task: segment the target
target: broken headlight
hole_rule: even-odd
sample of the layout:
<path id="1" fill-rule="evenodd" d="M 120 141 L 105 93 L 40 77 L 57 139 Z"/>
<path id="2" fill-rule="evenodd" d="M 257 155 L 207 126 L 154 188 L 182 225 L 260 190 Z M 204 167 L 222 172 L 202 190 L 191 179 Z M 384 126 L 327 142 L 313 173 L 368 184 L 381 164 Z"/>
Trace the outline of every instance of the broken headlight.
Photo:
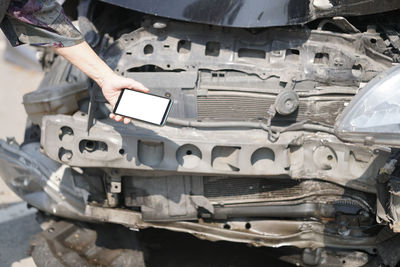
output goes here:
<path id="1" fill-rule="evenodd" d="M 335 133 L 342 139 L 357 142 L 365 142 L 369 144 L 380 144 L 396 146 L 400 145 L 400 66 L 396 66 L 383 74 L 379 75 L 364 87 L 353 99 L 340 116 L 335 126 Z"/>

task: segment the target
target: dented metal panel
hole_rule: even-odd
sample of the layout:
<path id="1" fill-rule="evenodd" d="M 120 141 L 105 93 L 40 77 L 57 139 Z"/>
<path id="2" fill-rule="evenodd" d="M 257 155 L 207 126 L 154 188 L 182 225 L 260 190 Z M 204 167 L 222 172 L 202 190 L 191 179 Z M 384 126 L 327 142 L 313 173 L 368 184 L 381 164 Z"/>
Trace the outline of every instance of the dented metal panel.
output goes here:
<path id="1" fill-rule="evenodd" d="M 30 139 L 21 147 L 12 142 L 0 142 L 0 173 L 13 190 L 32 205 L 47 213 L 72 219 L 121 224 L 135 230 L 152 227 L 184 232 L 212 241 L 223 240 L 270 247 L 293 246 L 305 248 L 298 258 L 290 256 L 294 263 L 317 266 L 329 259 L 336 264 L 361 265 L 387 254 L 392 258 L 384 263 L 397 262 L 396 251 L 384 254 L 398 239 L 386 223 L 398 232 L 399 207 L 397 174 L 393 170 L 384 177 L 382 167 L 389 159 L 396 158 L 395 150 L 370 144 L 357 145 L 338 139 L 333 129 L 336 118 L 365 84 L 400 60 L 397 38 L 399 21 L 397 12 L 353 18 L 346 15 L 361 15 L 397 9 L 400 5 L 394 1 L 324 1 L 169 1 L 167 10 L 163 1 L 103 1 L 138 10 L 133 11 L 94 1 L 84 3 L 102 14 L 95 14 L 91 28 L 98 37 L 97 51 L 118 74 L 140 81 L 154 93 L 174 98 L 174 106 L 166 126 L 158 127 L 135 121 L 127 126 L 107 118 L 111 110 L 98 87 L 87 88 L 86 77 L 61 60 L 56 60 L 38 91 L 25 96 L 24 103 L 31 119 L 41 126 L 40 146 L 37 139 Z M 120 16 L 128 21 L 108 23 L 110 18 Z M 242 27 L 263 27 L 273 25 L 288 26 L 247 29 Z M 325 18 L 314 22 L 303 24 L 317 18 Z"/>
<path id="2" fill-rule="evenodd" d="M 72 166 L 85 167 L 101 167 L 122 169 L 121 173 L 131 174 L 135 171 L 156 171 L 160 173 L 186 173 L 208 175 L 214 174 L 274 176 L 285 175 L 294 178 L 317 178 L 375 193 L 375 181 L 373 177 L 377 174 L 380 164 L 384 163 L 390 153 L 385 147 L 366 147 L 343 143 L 331 134 L 308 134 L 304 132 L 288 132 L 282 134 L 277 142 L 268 141 L 268 133 L 261 130 L 219 130 L 211 131 L 189 128 L 159 127 L 137 122 L 133 125 L 126 126 L 107 120 L 98 122 L 92 127 L 88 137 L 85 126 L 88 119 L 79 111 L 73 117 L 60 115 L 43 117 L 41 143 L 46 154 L 52 159 Z M 58 134 L 63 127 L 71 128 L 72 135 Z M 101 147 L 97 144 L 106 144 Z M 358 157 L 364 155 L 363 159 Z"/>
<path id="3" fill-rule="evenodd" d="M 78 102 L 83 99 L 89 97 L 89 81 L 87 77 L 75 67 L 59 56 L 54 64 L 58 68 L 54 72 L 46 74 L 38 89 L 30 93 L 24 95 L 23 102 L 25 109 L 31 121 L 35 124 L 40 125 L 42 117 L 47 114 L 70 114 L 79 109 Z M 56 71 L 57 75 L 53 75 Z"/>
<path id="4" fill-rule="evenodd" d="M 73 219 L 116 223 L 135 228 L 141 228 L 154 227 L 200 235 L 209 240 L 223 240 L 250 243 L 254 245 L 272 246 L 277 247 L 287 245 L 292 245 L 300 247 L 322 247 L 326 246 L 362 249 L 369 251 L 376 247 L 376 237 L 360 236 L 355 236 L 343 238 L 340 234 L 333 234 L 326 236 L 323 232 L 329 227 L 319 222 L 305 221 L 250 220 L 242 222 L 230 222 L 230 229 L 226 229 L 225 223 L 209 222 L 143 222 L 141 213 L 126 209 L 117 209 L 107 208 L 91 205 L 84 200 L 87 194 L 82 183 L 85 179 L 79 182 L 83 177 L 77 172 L 64 165 L 60 165 L 42 155 L 38 156 L 38 142 L 27 145 L 23 151 L 16 145 L 8 144 L 1 141 L 0 160 L 2 176 L 10 187 L 20 196 L 34 206 L 51 214 Z M 33 191 L 32 184 L 38 185 Z M 26 173 L 24 177 L 19 176 L 20 173 Z M 252 225 L 250 230 L 246 224 Z M 23 177 L 26 182 L 21 182 Z M 387 240 L 387 236 L 381 240 Z"/>

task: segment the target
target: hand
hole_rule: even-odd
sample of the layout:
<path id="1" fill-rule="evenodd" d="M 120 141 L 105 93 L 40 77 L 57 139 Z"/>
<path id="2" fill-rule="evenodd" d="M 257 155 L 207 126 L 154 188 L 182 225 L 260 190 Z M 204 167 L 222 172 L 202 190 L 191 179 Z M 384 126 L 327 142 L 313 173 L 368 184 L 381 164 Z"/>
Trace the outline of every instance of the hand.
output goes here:
<path id="1" fill-rule="evenodd" d="M 109 76 L 104 78 L 99 84 L 102 89 L 103 94 L 106 99 L 112 106 L 114 108 L 119 97 L 120 93 L 122 89 L 126 88 L 147 93 L 150 91 L 142 84 L 132 79 L 123 77 L 113 73 Z M 131 119 L 118 115 L 111 113 L 110 118 L 115 120 L 119 122 L 123 121 L 127 125 L 131 120 Z"/>
<path id="2" fill-rule="evenodd" d="M 113 71 L 93 50 L 85 41 L 81 43 L 70 47 L 54 48 L 57 53 L 65 58 L 73 64 L 99 85 L 107 101 L 114 107 L 118 99 L 121 90 L 126 88 L 147 93 L 149 90 L 140 83 L 134 80 L 117 75 Z M 119 121 L 123 120 L 125 124 L 129 123 L 131 120 L 115 114 L 110 114 L 110 118 Z"/>

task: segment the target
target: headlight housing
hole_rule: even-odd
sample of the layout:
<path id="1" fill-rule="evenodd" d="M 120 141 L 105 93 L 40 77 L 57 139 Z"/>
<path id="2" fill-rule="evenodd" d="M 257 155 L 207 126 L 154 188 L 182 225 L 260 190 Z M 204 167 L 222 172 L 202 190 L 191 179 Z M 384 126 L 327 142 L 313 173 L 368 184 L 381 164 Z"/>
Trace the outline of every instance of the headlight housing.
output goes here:
<path id="1" fill-rule="evenodd" d="M 335 126 L 335 132 L 338 137 L 345 140 L 356 142 L 362 142 L 372 144 L 380 144 L 394 146 L 400 146 L 400 66 L 397 66 L 384 73 L 379 75 L 364 87 L 353 99 L 340 116 Z"/>

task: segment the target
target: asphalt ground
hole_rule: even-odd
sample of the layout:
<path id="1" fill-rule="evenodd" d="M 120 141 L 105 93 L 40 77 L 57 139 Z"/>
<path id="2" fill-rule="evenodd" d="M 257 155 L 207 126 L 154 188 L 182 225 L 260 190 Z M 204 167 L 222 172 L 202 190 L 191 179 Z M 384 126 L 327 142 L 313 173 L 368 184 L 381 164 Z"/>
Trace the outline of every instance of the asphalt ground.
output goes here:
<path id="1" fill-rule="evenodd" d="M 39 226 L 35 220 L 35 209 L 28 209 L 25 203 L 6 186 L 2 179 L 0 179 L 0 267 L 11 266 L 22 266 L 27 267 L 36 266 L 28 255 L 29 244 L 29 240 L 31 236 L 41 231 Z M 33 90 L 37 87 L 43 75 L 41 72 L 29 70 L 5 60 L 4 53 L 7 47 L 4 38 L 1 32 L 0 39 L 0 138 L 15 137 L 20 144 L 23 140 L 24 132 L 27 117 L 22 102 L 22 95 Z M 6 55 L 16 58 L 18 54 L 18 50 L 13 50 Z"/>

